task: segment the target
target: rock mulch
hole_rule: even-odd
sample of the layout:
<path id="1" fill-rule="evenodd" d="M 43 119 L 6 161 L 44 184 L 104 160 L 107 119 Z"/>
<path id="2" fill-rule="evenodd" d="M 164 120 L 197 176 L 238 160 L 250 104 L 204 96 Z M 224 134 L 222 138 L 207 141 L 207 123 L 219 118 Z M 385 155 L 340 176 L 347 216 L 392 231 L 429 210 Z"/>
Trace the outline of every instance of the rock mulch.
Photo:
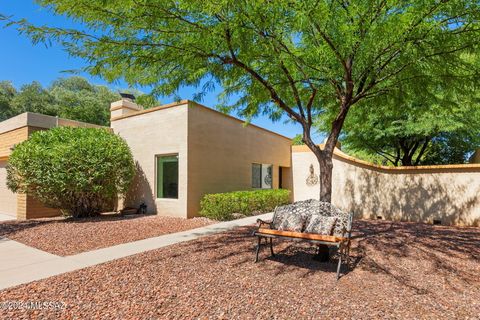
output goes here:
<path id="1" fill-rule="evenodd" d="M 188 219 L 150 215 L 137 215 L 125 216 L 108 215 L 75 220 L 58 218 L 23 221 L 11 221 L 0 223 L 0 237 L 5 237 L 56 255 L 65 256 L 77 254 L 83 252 L 148 238 L 192 229 L 208 225 L 217 222 L 206 218 L 198 218 Z"/>
<path id="2" fill-rule="evenodd" d="M 251 236 L 252 228 L 248 227 L 171 246 L 9 289 L 0 292 L 0 303 L 4 301 L 58 301 L 65 304 L 65 308 L 57 310 L 3 310 L 0 317 L 20 319 L 33 317 L 48 318 L 90 318 L 221 319 L 322 319 L 327 318 L 350 319 L 468 319 L 478 318 L 480 307 L 480 228 L 457 228 L 408 223 L 395 223 L 371 221 L 355 222 L 356 231 L 352 251 L 353 262 L 350 271 L 336 283 L 335 278 L 335 263 L 320 263 L 311 259 L 315 248 L 291 242 L 276 242 L 276 257 L 268 258 L 268 250 L 262 250 L 262 260 L 255 265 L 253 251 L 255 241 Z"/>

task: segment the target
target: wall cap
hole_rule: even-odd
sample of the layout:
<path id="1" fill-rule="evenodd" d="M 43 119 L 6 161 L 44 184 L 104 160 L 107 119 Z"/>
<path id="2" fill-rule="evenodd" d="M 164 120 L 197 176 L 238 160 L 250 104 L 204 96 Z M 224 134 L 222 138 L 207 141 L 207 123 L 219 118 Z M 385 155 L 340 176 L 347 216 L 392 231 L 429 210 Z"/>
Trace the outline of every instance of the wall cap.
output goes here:
<path id="1" fill-rule="evenodd" d="M 392 172 L 396 172 L 400 173 L 408 171 L 424 171 L 447 170 L 480 170 L 480 164 L 459 164 L 437 165 L 409 166 L 404 166 L 394 167 L 379 165 L 374 164 L 367 161 L 361 160 L 352 156 L 348 155 L 336 148 L 334 150 L 334 158 L 346 161 L 378 171 Z M 292 148 L 292 153 L 312 152 L 306 145 L 293 145 Z M 319 146 L 322 150 L 324 148 L 324 144 L 319 144 Z"/>
<path id="2" fill-rule="evenodd" d="M 20 128 L 27 127 L 35 127 L 44 129 L 48 129 L 59 126 L 83 127 L 96 128 L 110 128 L 102 126 L 79 121 L 66 119 L 53 116 L 44 115 L 38 113 L 26 112 L 21 114 L 0 122 L 0 134 L 15 130 Z"/>

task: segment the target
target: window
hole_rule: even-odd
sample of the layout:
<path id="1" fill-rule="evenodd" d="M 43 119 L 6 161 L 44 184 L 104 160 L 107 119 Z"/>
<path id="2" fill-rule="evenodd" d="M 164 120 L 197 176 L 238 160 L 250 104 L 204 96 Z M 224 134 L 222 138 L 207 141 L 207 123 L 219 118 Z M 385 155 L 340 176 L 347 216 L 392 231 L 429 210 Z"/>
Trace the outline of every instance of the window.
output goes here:
<path id="1" fill-rule="evenodd" d="M 157 198 L 167 198 L 178 199 L 178 155 L 170 155 L 166 156 L 156 156 L 157 178 Z"/>
<path id="2" fill-rule="evenodd" d="M 272 188 L 273 183 L 273 178 L 272 174 L 273 170 L 273 166 L 270 164 L 261 164 L 253 163 L 252 166 L 252 188 L 257 188 L 268 189 Z"/>

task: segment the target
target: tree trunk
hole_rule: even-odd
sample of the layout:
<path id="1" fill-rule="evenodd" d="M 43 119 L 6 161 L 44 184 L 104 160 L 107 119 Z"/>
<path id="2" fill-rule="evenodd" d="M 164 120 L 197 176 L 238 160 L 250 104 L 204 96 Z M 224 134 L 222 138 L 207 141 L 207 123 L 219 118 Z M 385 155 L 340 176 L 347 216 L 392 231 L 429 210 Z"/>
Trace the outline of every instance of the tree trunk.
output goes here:
<path id="1" fill-rule="evenodd" d="M 321 157 L 317 157 L 319 163 L 320 169 L 320 175 L 319 173 L 320 181 L 320 195 L 319 197 L 320 201 L 331 203 L 332 183 L 332 175 L 333 167 L 332 156 L 328 154 L 324 153 Z"/>

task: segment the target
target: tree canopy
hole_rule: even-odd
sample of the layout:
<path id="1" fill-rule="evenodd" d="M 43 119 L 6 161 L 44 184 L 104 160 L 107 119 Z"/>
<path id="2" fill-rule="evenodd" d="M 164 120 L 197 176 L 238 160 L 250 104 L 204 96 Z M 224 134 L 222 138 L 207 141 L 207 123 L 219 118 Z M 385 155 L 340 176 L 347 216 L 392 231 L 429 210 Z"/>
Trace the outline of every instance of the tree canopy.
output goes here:
<path id="1" fill-rule="evenodd" d="M 24 85 L 18 91 L 9 81 L 0 81 L 0 121 L 4 120 L 24 112 L 33 112 L 101 125 L 109 126 L 110 120 L 110 103 L 120 99 L 119 94 L 111 90 L 105 86 L 95 85 L 88 82 L 85 78 L 75 76 L 66 78 L 60 78 L 56 80 L 49 86 L 45 88 L 40 83 L 35 81 L 29 84 Z M 134 93 L 137 97 L 137 102 L 146 107 L 150 107 L 158 103 L 157 100 L 136 90 L 121 90 Z"/>
<path id="2" fill-rule="evenodd" d="M 303 127 L 303 141 L 317 157 L 321 168 L 320 199 L 331 201 L 332 154 L 351 106 L 362 108 L 361 101 L 388 94 L 404 83 L 414 83 L 425 86 L 432 79 L 452 79 L 469 65 L 460 55 L 476 52 L 479 42 L 478 21 L 480 17 L 479 2 L 472 0 L 449 0 L 435 1 L 413 0 L 369 0 L 347 1 L 321 0 L 286 1 L 168 0 L 149 1 L 123 0 L 98 3 L 86 0 L 41 0 L 40 4 L 59 14 L 66 15 L 84 24 L 87 31 L 33 25 L 24 20 L 15 21 L 7 17 L 3 18 L 31 37 L 34 42 L 59 41 L 72 55 L 84 58 L 88 63 L 87 71 L 110 80 L 124 78 L 128 83 L 153 86 L 155 93 L 163 95 L 174 94 L 180 86 L 204 84 L 198 89 L 200 93 L 210 90 L 216 85 L 221 85 L 223 90 L 219 100 L 224 110 L 236 110 L 247 119 L 263 113 L 275 120 L 285 114 Z M 316 118 L 332 115 L 329 119 L 328 137 L 323 151 L 311 138 L 312 126 Z"/>
<path id="3" fill-rule="evenodd" d="M 391 91 L 389 95 L 379 97 L 362 102 L 363 105 L 352 109 L 349 117 L 346 121 L 341 139 L 344 147 L 347 152 L 374 162 L 397 166 L 402 165 L 465 163 L 473 152 L 480 147 L 480 100 L 478 75 L 470 78 L 471 70 L 462 70 L 467 82 L 463 77 L 460 70 L 455 77 L 445 79 L 436 78 L 426 82 L 404 84 L 396 89 Z M 478 55 L 467 57 L 470 62 L 478 63 Z M 319 121 L 319 127 L 325 129 L 329 123 Z M 432 66 L 438 68 L 443 68 L 443 66 Z"/>

